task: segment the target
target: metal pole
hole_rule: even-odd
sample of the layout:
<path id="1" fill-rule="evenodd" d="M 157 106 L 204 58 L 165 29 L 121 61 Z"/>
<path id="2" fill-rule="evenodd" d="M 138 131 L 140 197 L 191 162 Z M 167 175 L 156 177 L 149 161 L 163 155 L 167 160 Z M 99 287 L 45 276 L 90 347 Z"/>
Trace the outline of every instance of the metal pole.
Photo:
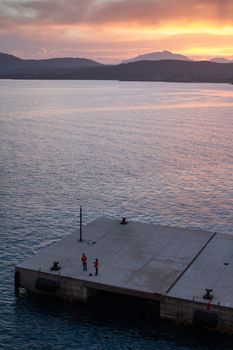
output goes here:
<path id="1" fill-rule="evenodd" d="M 82 206 L 80 206 L 80 237 L 79 241 L 82 241 Z"/>

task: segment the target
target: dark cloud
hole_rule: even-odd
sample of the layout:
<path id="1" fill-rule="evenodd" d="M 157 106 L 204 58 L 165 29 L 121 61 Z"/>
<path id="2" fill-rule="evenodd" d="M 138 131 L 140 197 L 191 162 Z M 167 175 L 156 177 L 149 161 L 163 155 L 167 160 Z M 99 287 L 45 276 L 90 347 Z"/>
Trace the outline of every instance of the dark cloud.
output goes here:
<path id="1" fill-rule="evenodd" d="M 90 9 L 95 1 L 91 0 L 85 0 L 83 1 L 75 0 L 20 0 L 16 1 L 12 0 L 3 0 L 0 4 L 1 19 L 3 19 L 20 24 L 29 24 L 35 22 L 43 24 L 48 23 L 54 24 L 75 23 L 82 22 L 88 15 Z"/>

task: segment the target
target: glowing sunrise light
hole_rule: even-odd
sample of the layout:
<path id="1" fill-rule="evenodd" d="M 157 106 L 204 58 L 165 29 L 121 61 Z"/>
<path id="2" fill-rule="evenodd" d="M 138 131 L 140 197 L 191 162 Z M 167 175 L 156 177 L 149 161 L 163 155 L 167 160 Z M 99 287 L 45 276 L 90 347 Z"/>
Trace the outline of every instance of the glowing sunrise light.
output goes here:
<path id="1" fill-rule="evenodd" d="M 187 55 L 204 55 L 208 54 L 208 56 L 216 55 L 217 56 L 224 56 L 233 55 L 233 48 L 231 47 L 223 48 L 207 47 L 209 48 L 201 47 L 192 47 L 194 48 L 183 50 L 182 54 L 183 53 Z"/>

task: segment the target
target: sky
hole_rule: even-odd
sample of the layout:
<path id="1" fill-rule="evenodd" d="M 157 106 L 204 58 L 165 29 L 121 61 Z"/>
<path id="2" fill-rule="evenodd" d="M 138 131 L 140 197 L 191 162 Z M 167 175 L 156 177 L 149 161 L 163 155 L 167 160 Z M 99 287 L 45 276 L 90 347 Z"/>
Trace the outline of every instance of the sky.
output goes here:
<path id="1" fill-rule="evenodd" d="M 186 55 L 194 59 L 208 59 L 214 57 L 225 57 L 233 59 L 233 0 L 0 0 L 0 52 L 12 54 L 22 58 L 79 57 L 89 58 L 105 63 L 117 63 L 121 61 L 144 53 L 167 50 Z"/>

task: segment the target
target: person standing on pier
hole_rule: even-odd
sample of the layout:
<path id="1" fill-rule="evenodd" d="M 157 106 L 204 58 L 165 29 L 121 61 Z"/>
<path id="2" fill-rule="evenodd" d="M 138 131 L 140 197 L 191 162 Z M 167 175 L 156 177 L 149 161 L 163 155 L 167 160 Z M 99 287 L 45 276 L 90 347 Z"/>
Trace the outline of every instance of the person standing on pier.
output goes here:
<path id="1" fill-rule="evenodd" d="M 86 253 L 83 253 L 81 259 L 83 267 L 83 271 L 87 271 L 87 258 L 85 254 Z"/>
<path id="2" fill-rule="evenodd" d="M 97 277 L 98 273 L 99 265 L 99 260 L 96 258 L 94 262 L 93 262 L 95 270 L 95 274 Z"/>

